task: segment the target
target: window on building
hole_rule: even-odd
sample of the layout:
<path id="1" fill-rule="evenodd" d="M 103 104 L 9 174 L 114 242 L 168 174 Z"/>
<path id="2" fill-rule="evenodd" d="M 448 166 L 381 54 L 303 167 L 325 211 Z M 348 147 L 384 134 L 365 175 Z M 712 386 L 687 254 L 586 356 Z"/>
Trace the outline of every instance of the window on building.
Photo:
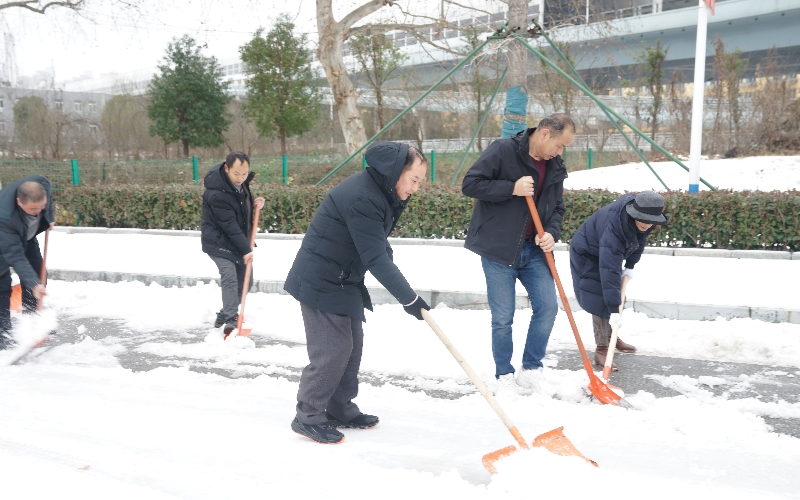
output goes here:
<path id="1" fill-rule="evenodd" d="M 90 125 L 89 128 L 89 132 L 92 136 L 96 136 L 97 135 L 98 127 L 95 125 Z"/>
<path id="2" fill-rule="evenodd" d="M 80 101 L 75 101 L 73 104 L 73 110 L 76 112 L 81 112 L 83 108 L 82 102 Z"/>
<path id="3" fill-rule="evenodd" d="M 91 102 L 89 102 L 87 106 L 87 108 L 88 112 L 93 113 L 95 110 L 95 103 Z"/>
<path id="4" fill-rule="evenodd" d="M 6 130 L 5 126 L 5 122 L 4 121 L 0 121 L 0 132 L 5 132 Z"/>
<path id="5" fill-rule="evenodd" d="M 4 99 L 0 99 L 0 112 L 1 114 L 4 110 Z"/>
<path id="6" fill-rule="evenodd" d="M 63 108 L 63 102 L 61 101 L 55 101 L 54 105 L 56 110 L 62 110 Z"/>

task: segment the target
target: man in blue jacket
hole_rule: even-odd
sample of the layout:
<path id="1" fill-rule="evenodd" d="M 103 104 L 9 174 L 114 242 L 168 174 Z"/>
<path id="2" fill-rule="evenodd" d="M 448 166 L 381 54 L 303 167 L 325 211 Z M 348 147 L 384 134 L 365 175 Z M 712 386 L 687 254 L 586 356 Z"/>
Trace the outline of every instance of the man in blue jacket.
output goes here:
<path id="1" fill-rule="evenodd" d="M 580 306 L 592 315 L 596 347 L 594 361 L 597 366 L 604 366 L 606 360 L 613 325 L 622 326 L 622 317 L 619 310 L 621 302 L 621 285 L 623 276 L 633 279 L 633 268 L 640 259 L 646 244 L 647 237 L 656 225 L 664 225 L 668 220 L 663 213 L 664 201 L 663 196 L 651 191 L 646 191 L 638 194 L 630 193 L 622 196 L 614 202 L 599 209 L 580 226 L 570 241 L 570 266 L 575 294 Z M 617 338 L 615 349 L 627 353 L 634 353 L 637 348 Z M 616 371 L 618 367 L 614 363 L 611 370 Z"/>
<path id="2" fill-rule="evenodd" d="M 486 280 L 488 300 L 491 311 L 492 349 L 498 382 L 496 392 L 511 390 L 523 394 L 549 391 L 543 372 L 542 361 L 558 309 L 554 282 L 544 254 L 552 251 L 559 238 L 565 206 L 562 197 L 567 170 L 560 155 L 574 140 L 575 126 L 569 115 L 558 113 L 541 120 L 536 128 L 528 129 L 512 137 L 495 141 L 482 154 L 466 174 L 462 184 L 462 194 L 476 199 L 465 243 L 466 248 L 480 255 Z M 532 312 L 522 359 L 522 368 L 515 381 L 511 360 L 513 348 L 512 327 L 515 308 L 515 286 L 518 279 L 526 289 L 531 304 Z M 525 196 L 533 196 L 545 231 L 543 239 L 538 237 Z"/>
<path id="3" fill-rule="evenodd" d="M 265 200 L 259 197 L 254 200 L 250 188 L 250 183 L 256 174 L 250 170 L 249 156 L 242 152 L 230 152 L 223 163 L 215 166 L 204 177 L 204 191 L 202 204 L 201 237 L 202 250 L 210 256 L 219 269 L 223 308 L 217 313 L 214 328 L 224 326 L 225 333 L 229 333 L 236 327 L 241 294 L 250 290 L 253 280 L 252 276 L 245 292 L 244 276 L 246 265 L 253 261 L 253 250 L 250 245 L 253 217 L 253 209 L 263 207 Z"/>
<path id="4" fill-rule="evenodd" d="M 55 224 L 55 215 L 50 181 L 46 178 L 38 175 L 31 175 L 10 183 L 0 191 L 0 350 L 11 345 L 10 335 L 11 325 L 9 309 L 11 292 L 11 279 L 9 267 L 13 267 L 19 277 L 21 285 L 23 306 L 26 313 L 36 310 L 37 303 L 46 293 L 45 283 L 40 283 L 40 272 L 43 259 L 36 236 Z"/>
<path id="5" fill-rule="evenodd" d="M 292 431 L 322 443 L 339 443 L 345 436 L 336 428 L 367 428 L 378 424 L 378 416 L 363 414 L 352 400 L 358 393 L 358 375 L 363 345 L 364 308 L 372 310 L 372 304 L 363 280 L 368 270 L 404 307 L 406 312 L 419 320 L 423 319 L 421 311 L 429 309 L 427 303 L 415 293 L 392 260 L 392 250 L 387 238 L 394 228 L 411 196 L 417 191 L 425 177 L 427 164 L 424 155 L 415 148 L 395 142 L 377 141 L 366 150 L 367 169 L 350 176 L 329 191 L 314 216 L 285 282 L 285 290 L 299 301 L 305 326 L 309 364 L 302 372 L 297 398 L 296 416 L 291 425 Z"/>

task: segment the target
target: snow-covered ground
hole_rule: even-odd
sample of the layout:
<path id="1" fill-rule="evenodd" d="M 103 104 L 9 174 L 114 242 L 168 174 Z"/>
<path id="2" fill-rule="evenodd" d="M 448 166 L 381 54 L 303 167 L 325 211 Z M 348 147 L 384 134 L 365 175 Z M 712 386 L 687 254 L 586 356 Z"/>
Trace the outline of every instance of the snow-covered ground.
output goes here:
<path id="1" fill-rule="evenodd" d="M 245 315 L 253 337 L 227 342 L 210 326 L 221 300 L 216 284 L 169 289 L 155 284 L 50 281 L 44 322 L 57 316 L 66 330 L 21 366 L 0 366 L 0 499 L 78 498 L 82 499 L 353 498 L 462 498 L 466 499 L 581 498 L 799 498 L 800 439 L 771 431 L 766 419 L 800 419 L 800 402 L 783 400 L 771 388 L 800 378 L 800 325 L 764 323 L 747 319 L 701 322 L 652 319 L 628 310 L 620 336 L 640 349 L 634 356 L 664 358 L 659 372 L 642 375 L 680 394 L 666 398 L 644 391 L 625 395 L 635 410 L 600 405 L 585 396 L 586 372 L 566 368 L 564 360 L 576 350 L 566 314 L 559 312 L 544 363 L 555 396 L 502 394 L 497 399 L 527 440 L 559 426 L 579 451 L 599 463 L 598 469 L 575 457 L 560 457 L 540 449 L 516 453 L 498 463 L 499 474 L 490 477 L 479 462 L 482 455 L 514 443 L 511 436 L 427 325 L 406 315 L 399 305 L 380 305 L 367 316 L 362 374 L 367 378 L 356 401 L 363 411 L 382 417 L 375 429 L 347 432 L 344 444 L 320 446 L 290 431 L 296 401 L 297 375 L 307 361 L 300 306 L 288 295 L 250 294 Z M 800 278 L 800 261 L 644 256 L 628 291 L 631 298 L 683 302 L 797 308 L 796 284 Z M 210 277 L 217 271 L 195 237 L 51 233 L 49 268 Z M 414 288 L 485 291 L 478 258 L 462 248 L 395 245 L 395 260 Z M 440 306 L 431 314 L 483 380 L 493 381 L 489 311 L 459 311 Z M 773 189 L 752 168 L 760 159 L 704 161 L 702 175 L 721 187 Z M 259 239 L 255 265 L 256 280 L 284 280 L 300 242 Z M 681 373 L 676 358 L 762 365 L 770 380 L 719 368 L 712 377 Z M 618 191 L 658 187 L 634 184 L 623 166 L 571 174 L 568 183 L 605 171 L 615 179 L 605 187 Z M 797 188 L 797 158 L 769 158 L 763 164 L 795 164 L 768 180 L 781 189 Z M 515 346 L 522 346 L 531 310 L 519 310 L 515 320 Z M 575 316 L 584 344 L 593 347 L 590 316 L 580 311 Z M 555 253 L 566 291 L 572 290 L 566 252 Z M 734 172 L 735 161 L 750 165 L 749 177 Z M 768 387 L 759 397 L 740 397 L 755 387 Z M 21 336 L 31 323 L 14 315 Z M 729 165 L 727 172 L 714 177 L 715 165 Z M 685 187 L 686 177 L 669 185 Z"/>
<path id="2" fill-rule="evenodd" d="M 776 190 L 784 191 L 793 189 L 800 190 L 800 156 L 752 157 L 726 159 L 705 159 L 700 161 L 700 176 L 712 185 L 720 189 L 769 191 Z M 617 166 L 572 172 L 564 183 L 565 189 L 606 189 L 615 192 L 650 190 L 662 191 L 665 189 L 643 162 L 638 162 Z M 674 162 L 650 162 L 653 168 L 671 190 L 688 190 L 689 174 Z M 700 183 L 700 190 L 708 190 L 704 184 Z M 683 164 L 689 166 L 688 159 Z"/>
<path id="3" fill-rule="evenodd" d="M 559 457 L 539 449 L 515 454 L 499 463 L 499 474 L 492 479 L 479 464 L 481 455 L 514 443 L 510 435 L 428 327 L 405 314 L 400 306 L 379 306 L 368 314 L 362 372 L 394 383 L 363 384 L 357 401 L 363 411 L 381 416 L 381 424 L 370 431 L 347 431 L 343 445 L 320 446 L 292 433 L 288 426 L 293 417 L 297 384 L 288 379 L 307 363 L 299 306 L 291 297 L 258 293 L 250 295 L 246 317 L 260 346 L 246 338 L 230 345 L 208 326 L 218 305 L 219 289 L 215 284 L 177 289 L 137 283 L 53 282 L 46 303 L 63 318 L 99 318 L 119 324 L 142 340 L 130 353 L 125 336 L 104 336 L 82 325 L 71 333 L 81 340 L 53 347 L 20 366 L 0 368 L 0 464 L 2 497 L 39 499 L 55 495 L 80 498 L 130 498 L 309 497 L 349 498 L 354 495 L 384 498 L 529 498 L 536 496 L 623 498 L 723 495 L 732 498 L 786 498 L 797 494 L 800 439 L 770 432 L 762 417 L 800 418 L 800 403 L 715 397 L 707 388 L 726 384 L 731 393 L 752 381 L 742 375 L 692 378 L 679 373 L 658 379 L 661 384 L 679 389 L 681 396 L 660 399 L 647 392 L 626 395 L 636 411 L 598 405 L 585 397 L 586 373 L 557 367 L 560 353 L 575 346 L 566 317 L 560 312 L 548 350 L 548 379 L 556 389 L 556 397 L 503 395 L 498 400 L 527 440 L 559 426 L 580 451 L 600 464 L 597 469 L 576 458 Z M 647 354 L 782 365 L 787 380 L 800 376 L 800 326 L 743 320 L 708 322 L 656 320 L 627 312 L 623 337 Z M 458 311 L 440 307 L 432 315 L 484 381 L 492 379 L 488 311 Z M 124 355 L 159 355 L 182 361 L 144 372 L 121 369 L 117 356 Z M 522 345 L 530 311 L 521 310 L 516 317 L 515 344 Z M 209 369 L 228 369 L 248 377 L 231 378 L 186 369 L 198 365 Z M 592 346 L 589 315 L 576 314 L 585 343 Z M 423 391 L 446 391 L 463 397 L 449 400 L 430 396 Z M 412 393 L 400 381 L 424 390 Z"/>

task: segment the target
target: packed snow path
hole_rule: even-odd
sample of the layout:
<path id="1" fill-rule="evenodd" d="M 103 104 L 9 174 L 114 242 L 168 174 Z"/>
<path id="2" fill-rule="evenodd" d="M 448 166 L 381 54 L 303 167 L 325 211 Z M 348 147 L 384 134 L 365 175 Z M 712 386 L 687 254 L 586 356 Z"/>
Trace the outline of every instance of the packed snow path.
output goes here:
<path id="1" fill-rule="evenodd" d="M 531 494 L 612 498 L 725 496 L 731 498 L 786 498 L 798 492 L 796 465 L 800 460 L 800 440 L 795 437 L 800 412 L 796 381 L 800 375 L 800 326 L 743 320 L 705 322 L 656 320 L 627 312 L 623 338 L 640 348 L 640 354 L 617 356 L 623 372 L 612 376 L 637 410 L 628 411 L 591 402 L 583 391 L 587 375 L 577 366 L 574 342 L 563 311 L 557 319 L 548 353 L 548 379 L 557 390 L 556 397 L 500 395 L 500 403 L 528 440 L 559 426 L 580 451 L 601 464 L 599 469 L 539 450 L 517 454 L 500 462 L 500 474 L 492 479 L 479 464 L 482 454 L 513 444 L 510 435 L 425 324 L 408 317 L 399 306 L 380 306 L 366 318 L 362 390 L 357 400 L 363 411 L 381 416 L 381 424 L 371 431 L 347 431 L 344 444 L 321 447 L 291 432 L 299 370 L 307 363 L 300 309 L 291 297 L 258 293 L 249 297 L 247 317 L 254 329 L 252 339 L 229 345 L 210 326 L 220 297 L 216 284 L 174 289 L 138 283 L 52 282 L 47 304 L 61 316 L 62 332 L 24 365 L 0 368 L 0 464 L 5 476 L 1 488 L 13 498 L 38 498 L 80 490 L 82 498 L 218 498 L 223 495 L 350 498 L 354 495 L 388 498 L 530 498 Z M 492 380 L 488 311 L 458 311 L 445 308 L 432 311 L 436 320 L 485 382 Z M 515 323 L 515 345 L 521 345 L 530 311 L 520 310 Z M 575 315 L 586 343 L 591 346 L 588 314 Z M 598 494 L 598 483 L 616 486 Z"/>

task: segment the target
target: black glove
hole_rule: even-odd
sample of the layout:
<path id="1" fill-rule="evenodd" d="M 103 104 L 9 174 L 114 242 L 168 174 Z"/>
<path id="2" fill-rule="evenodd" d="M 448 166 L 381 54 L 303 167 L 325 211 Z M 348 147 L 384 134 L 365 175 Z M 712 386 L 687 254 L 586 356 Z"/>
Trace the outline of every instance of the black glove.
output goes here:
<path id="1" fill-rule="evenodd" d="M 410 304 L 403 306 L 405 311 L 419 320 L 423 320 L 421 309 L 430 310 L 429 306 L 421 297 L 417 295 L 416 299 Z"/>

